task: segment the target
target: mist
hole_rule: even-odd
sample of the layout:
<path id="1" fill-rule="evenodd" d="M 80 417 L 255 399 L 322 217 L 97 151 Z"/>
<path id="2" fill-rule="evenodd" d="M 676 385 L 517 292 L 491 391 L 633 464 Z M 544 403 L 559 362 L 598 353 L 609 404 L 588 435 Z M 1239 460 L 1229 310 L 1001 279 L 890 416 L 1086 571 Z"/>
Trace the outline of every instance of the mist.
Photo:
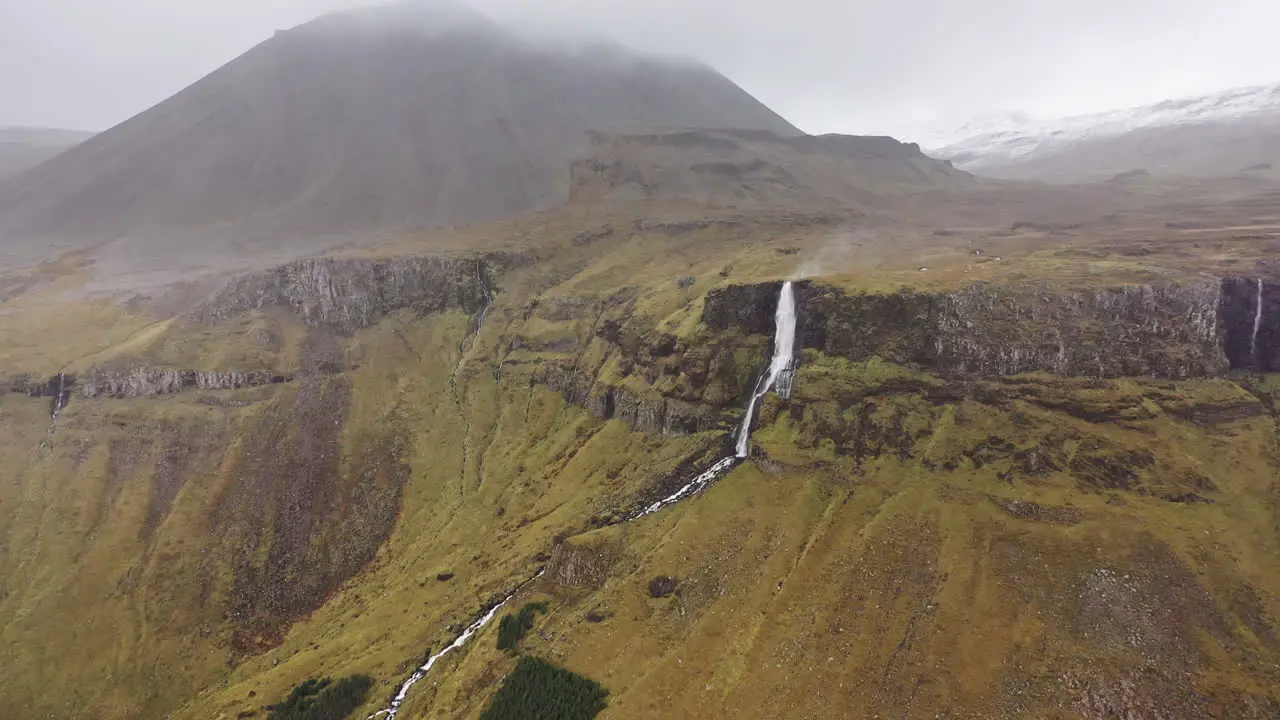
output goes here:
<path id="1" fill-rule="evenodd" d="M 1267 0 L 1087 0 L 1027 3 L 1021 0 L 906 0 L 896 3 L 807 0 L 622 0 L 603 4 L 588 0 L 474 0 L 470 6 L 499 21 L 548 36 L 605 38 L 644 50 L 693 57 L 712 65 L 806 131 L 887 134 L 909 139 L 939 135 L 978 115 L 1016 111 L 1046 118 L 1109 109 L 1236 86 L 1280 81 L 1271 29 L 1280 24 L 1280 6 Z M 0 125 L 105 130 L 171 95 L 273 34 L 333 10 L 383 3 L 345 0 L 245 0 L 201 1 L 123 0 L 109 5 L 92 0 L 2 1 L 0 16 Z"/>

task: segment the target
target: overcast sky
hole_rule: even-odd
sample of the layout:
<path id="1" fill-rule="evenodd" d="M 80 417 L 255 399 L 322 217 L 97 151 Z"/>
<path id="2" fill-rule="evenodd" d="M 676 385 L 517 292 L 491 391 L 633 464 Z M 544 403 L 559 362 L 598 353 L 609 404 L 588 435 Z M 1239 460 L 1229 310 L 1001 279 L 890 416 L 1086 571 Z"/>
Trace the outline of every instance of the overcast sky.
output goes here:
<path id="1" fill-rule="evenodd" d="M 497 19 L 545 28 L 578 30 L 642 48 L 695 56 L 713 65 L 808 132 L 888 133 L 913 139 L 932 129 L 950 129 L 977 115 L 1016 110 L 1047 117 L 1109 109 L 1241 85 L 1280 83 L 1280 46 L 1274 38 L 1280 19 L 1279 0 L 473 0 L 472 5 Z M 0 0 L 0 127 L 10 125 L 104 129 L 164 99 L 270 35 L 336 8 L 376 3 L 345 0 Z"/>

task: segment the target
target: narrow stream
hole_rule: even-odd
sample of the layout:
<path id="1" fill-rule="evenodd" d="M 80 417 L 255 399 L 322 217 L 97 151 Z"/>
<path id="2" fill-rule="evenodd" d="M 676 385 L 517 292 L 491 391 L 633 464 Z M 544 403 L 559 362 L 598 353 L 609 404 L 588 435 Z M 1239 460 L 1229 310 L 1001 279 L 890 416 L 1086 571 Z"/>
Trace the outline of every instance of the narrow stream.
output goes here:
<path id="1" fill-rule="evenodd" d="M 789 396 L 795 369 L 794 349 L 797 319 L 793 283 L 788 281 L 782 285 L 775 317 L 775 335 L 772 359 L 769 367 L 756 383 L 744 417 L 736 435 L 735 452 L 722 459 L 674 493 L 626 520 L 630 522 L 648 516 L 700 492 L 748 457 L 750 436 L 758 402 L 773 388 L 784 397 Z M 385 718 L 395 720 L 409 690 L 425 676 L 440 659 L 449 653 L 464 646 L 476 633 L 492 621 L 502 609 L 524 588 L 543 574 L 544 570 L 509 594 L 506 598 L 483 614 L 449 645 L 437 654 L 433 655 L 404 682 L 389 707 L 370 715 L 367 719 Z"/>

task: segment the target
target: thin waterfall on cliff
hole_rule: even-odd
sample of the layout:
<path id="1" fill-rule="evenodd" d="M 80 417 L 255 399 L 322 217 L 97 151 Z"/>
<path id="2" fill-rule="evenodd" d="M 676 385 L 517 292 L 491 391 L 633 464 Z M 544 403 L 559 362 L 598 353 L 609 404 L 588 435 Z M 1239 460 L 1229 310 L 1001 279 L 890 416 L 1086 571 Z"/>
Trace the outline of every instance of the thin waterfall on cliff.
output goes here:
<path id="1" fill-rule="evenodd" d="M 456 380 L 468 355 L 475 344 L 476 339 L 483 327 L 484 320 L 493 307 L 496 299 L 484 276 L 483 266 L 477 266 L 476 277 L 476 282 L 480 288 L 485 298 L 485 305 L 473 322 L 459 348 L 459 359 L 449 379 L 450 388 L 456 391 Z"/>
<path id="2" fill-rule="evenodd" d="M 1263 278 L 1259 278 L 1257 282 L 1257 298 L 1255 316 L 1252 334 L 1251 345 L 1251 355 L 1255 363 L 1258 363 L 1257 352 L 1257 341 L 1263 320 L 1264 286 Z"/>
<path id="3" fill-rule="evenodd" d="M 796 308 L 792 281 L 782 285 L 775 317 L 775 335 L 773 356 L 769 367 L 756 384 L 744 418 L 736 435 L 735 452 L 725 457 L 670 496 L 654 503 L 643 511 L 628 518 L 628 522 L 653 514 L 702 490 L 731 469 L 748 456 L 750 435 L 756 407 L 760 399 L 773 388 L 784 397 L 789 396 L 793 379 L 795 364 L 794 359 L 796 324 Z M 440 658 L 464 645 L 481 629 L 491 622 L 501 609 L 525 587 L 543 574 L 545 569 L 486 612 L 449 645 L 440 652 L 432 656 L 404 682 L 389 707 L 371 715 L 367 720 L 383 717 L 395 720 L 409 690 L 427 674 Z"/>
<path id="4" fill-rule="evenodd" d="M 735 452 L 721 460 L 668 497 L 658 501 L 630 519 L 634 520 L 654 513 L 701 491 L 749 455 L 749 441 L 756 407 L 760 399 L 771 389 L 775 389 L 784 397 L 789 397 L 794 371 L 794 357 L 796 322 L 796 310 L 793 285 L 789 280 L 782 285 L 775 317 L 775 331 L 774 350 L 770 366 L 756 383 L 744 417 L 735 436 Z"/>
<path id="5" fill-rule="evenodd" d="M 57 386 L 52 403 L 52 420 L 56 421 L 69 402 L 70 396 L 70 391 L 66 386 L 66 378 L 65 374 L 61 373 L 57 377 Z"/>
<path id="6" fill-rule="evenodd" d="M 745 459 L 748 455 L 751 426 L 756 405 L 763 396 L 777 385 L 780 395 L 789 396 L 794 360 L 794 349 L 796 325 L 796 312 L 793 285 L 789 280 L 782 285 L 775 317 L 775 336 L 774 351 L 770 367 L 751 398 L 744 419 L 737 436 L 736 451 L 737 457 Z"/>

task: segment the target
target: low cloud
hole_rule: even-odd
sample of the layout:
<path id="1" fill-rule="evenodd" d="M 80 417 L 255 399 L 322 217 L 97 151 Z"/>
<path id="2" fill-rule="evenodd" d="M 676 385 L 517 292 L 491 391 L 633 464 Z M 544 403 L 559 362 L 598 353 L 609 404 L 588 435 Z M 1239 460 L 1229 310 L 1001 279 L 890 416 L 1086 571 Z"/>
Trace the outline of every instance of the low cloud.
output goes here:
<path id="1" fill-rule="evenodd" d="M 909 139 L 925 136 L 988 112 L 1019 110 L 1046 117 L 1105 109 L 1238 85 L 1280 81 L 1274 61 L 1273 28 L 1280 26 L 1280 4 L 1264 0 L 1082 0 L 1052 3 L 1017 0 L 905 0 L 895 3 L 804 0 L 475 0 L 472 5 L 494 18 L 542 32 L 607 37 L 639 48 L 696 57 L 713 65 L 806 130 L 890 134 Z M 0 124 L 104 129 L 165 98 L 279 30 L 336 9 L 377 3 L 342 0 L 117 0 L 42 0 L 0 4 Z"/>

